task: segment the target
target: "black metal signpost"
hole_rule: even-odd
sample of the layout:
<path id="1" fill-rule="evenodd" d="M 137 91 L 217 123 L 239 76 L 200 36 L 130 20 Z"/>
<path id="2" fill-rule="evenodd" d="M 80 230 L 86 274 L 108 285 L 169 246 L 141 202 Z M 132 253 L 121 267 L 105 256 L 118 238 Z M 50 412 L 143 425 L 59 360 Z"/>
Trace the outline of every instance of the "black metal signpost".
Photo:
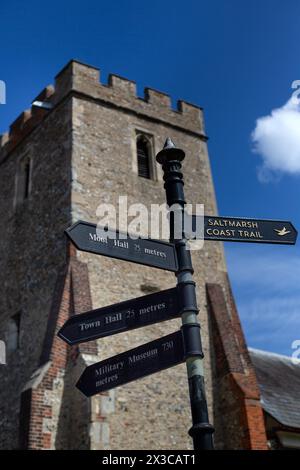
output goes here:
<path id="1" fill-rule="evenodd" d="M 184 184 L 181 163 L 185 156 L 183 150 L 176 148 L 171 140 L 167 139 L 165 146 L 157 155 L 157 160 L 163 168 L 167 203 L 170 209 L 170 243 L 148 239 L 134 239 L 127 234 L 98 227 L 94 224 L 79 221 L 66 230 L 67 235 L 79 250 L 154 267 L 174 272 L 177 277 L 177 287 L 73 316 L 63 325 L 58 334 L 62 339 L 71 345 L 119 333 L 181 316 L 182 322 L 181 330 L 87 367 L 78 381 L 77 386 L 86 396 L 91 396 L 176 365 L 186 361 L 192 417 L 192 426 L 188 433 L 193 438 L 194 450 L 213 449 L 213 428 L 209 423 L 204 383 L 203 360 L 200 332 L 200 326 L 197 320 L 198 312 L 191 254 L 188 248 L 188 238 L 200 238 L 196 226 L 199 216 L 192 215 L 192 231 L 198 235 L 192 236 L 184 226 L 185 214 Z M 287 244 L 296 244 L 297 232 L 291 222 L 214 216 L 205 215 L 202 239 L 209 240 Z M 181 220 L 181 229 L 179 238 L 174 224 Z"/>
<path id="2" fill-rule="evenodd" d="M 87 396 L 91 396 L 95 394 L 109 390 L 113 388 L 130 382 L 181 363 L 184 359 L 184 350 L 182 332 L 178 331 L 176 332 L 110 358 L 87 367 L 79 379 L 76 385 L 79 390 Z"/>
<path id="3" fill-rule="evenodd" d="M 286 221 L 264 220 L 259 219 L 239 218 L 215 216 L 204 216 L 204 224 L 202 238 L 205 240 L 232 241 L 237 242 L 249 242 L 275 244 L 284 244 L 295 245 L 297 237 L 297 232 L 291 222 Z M 200 216 L 193 215 L 191 227 L 194 233 L 196 233 L 196 227 L 201 225 L 199 218 Z"/>
<path id="4" fill-rule="evenodd" d="M 180 316 L 180 298 L 178 288 L 173 288 L 119 303 L 80 314 L 70 317 L 59 331 L 57 335 L 71 345 L 104 337 L 137 328 L 164 321 Z"/>
<path id="5" fill-rule="evenodd" d="M 182 311 L 182 330 L 185 342 L 190 347 L 187 347 L 185 357 L 188 377 L 191 408 L 193 425 L 188 433 L 193 437 L 194 449 L 198 450 L 205 449 L 213 449 L 213 441 L 212 436 L 214 429 L 209 423 L 207 406 L 204 383 L 203 360 L 204 356 L 202 350 L 200 334 L 200 326 L 197 320 L 198 310 L 196 300 L 195 284 L 192 278 L 193 274 L 193 269 L 190 251 L 187 246 L 187 241 L 185 238 L 183 225 L 185 200 L 183 186 L 184 186 L 183 177 L 181 170 L 181 162 L 185 157 L 183 150 L 176 148 L 171 140 L 167 139 L 164 149 L 158 153 L 156 159 L 162 166 L 164 174 L 165 187 L 167 203 L 169 207 L 177 207 L 178 215 L 173 212 L 170 213 L 170 241 L 174 243 L 176 250 L 178 263 L 177 280 L 178 285 L 181 290 L 184 301 L 184 307 Z M 182 220 L 182 235 L 181 239 L 174 239 L 174 220 Z"/>

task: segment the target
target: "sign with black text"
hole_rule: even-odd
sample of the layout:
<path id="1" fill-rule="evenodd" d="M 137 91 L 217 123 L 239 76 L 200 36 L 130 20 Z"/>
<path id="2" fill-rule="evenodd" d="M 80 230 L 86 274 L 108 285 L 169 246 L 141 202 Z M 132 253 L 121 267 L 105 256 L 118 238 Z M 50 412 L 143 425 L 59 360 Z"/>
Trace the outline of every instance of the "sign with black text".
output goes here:
<path id="1" fill-rule="evenodd" d="M 184 361 L 184 355 L 183 336 L 181 331 L 176 332 L 148 343 L 87 367 L 77 382 L 76 387 L 86 396 L 91 396 L 111 389 L 176 365 Z"/>

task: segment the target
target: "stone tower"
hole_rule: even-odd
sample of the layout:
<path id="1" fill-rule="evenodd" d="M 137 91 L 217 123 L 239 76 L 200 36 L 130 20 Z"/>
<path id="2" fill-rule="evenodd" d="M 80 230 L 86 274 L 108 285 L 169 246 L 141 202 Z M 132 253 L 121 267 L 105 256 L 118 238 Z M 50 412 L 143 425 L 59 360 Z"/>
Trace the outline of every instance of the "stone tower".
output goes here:
<path id="1" fill-rule="evenodd" d="M 100 84 L 99 69 L 76 61 L 70 61 L 56 77 L 54 87 L 48 87 L 34 100 L 49 104 L 45 107 L 34 106 L 20 115 L 1 138 L 0 159 L 0 222 L 1 226 L 0 339 L 5 339 L 7 346 L 7 366 L 1 366 L 0 415 L 0 448 L 61 449 L 191 449 L 191 441 L 187 434 L 191 422 L 185 365 L 181 365 L 88 399 L 73 386 L 86 365 L 114 355 L 179 329 L 180 319 L 166 322 L 73 347 L 66 346 L 55 334 L 70 315 L 175 286 L 175 275 L 164 271 L 76 251 L 66 240 L 64 230 L 78 219 L 97 222 L 97 208 L 100 203 L 117 204 L 119 195 L 128 196 L 128 203 L 161 204 L 165 201 L 161 171 L 154 158 L 168 136 L 187 153 L 184 168 L 186 202 L 204 203 L 206 214 L 217 214 L 214 191 L 207 150 L 202 109 L 180 100 L 177 110 L 172 110 L 169 95 L 146 88 L 144 98 L 137 97 L 135 83 L 115 75 L 110 75 L 108 85 Z M 192 253 L 205 358 L 206 391 L 211 419 L 215 426 L 215 443 L 218 448 L 266 448 L 266 439 L 255 374 L 248 353 L 228 281 L 222 243 L 206 242 L 203 249 Z"/>

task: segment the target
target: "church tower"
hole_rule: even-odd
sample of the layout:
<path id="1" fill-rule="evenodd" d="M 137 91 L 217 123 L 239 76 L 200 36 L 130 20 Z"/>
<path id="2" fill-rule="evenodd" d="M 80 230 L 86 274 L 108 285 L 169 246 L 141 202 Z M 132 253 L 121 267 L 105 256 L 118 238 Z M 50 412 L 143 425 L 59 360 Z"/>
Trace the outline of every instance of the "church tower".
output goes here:
<path id="1" fill-rule="evenodd" d="M 48 86 L 33 100 L 44 103 L 22 113 L 1 138 L 0 157 L 0 219 L 1 229 L 0 336 L 7 344 L 7 366 L 1 366 L 0 415 L 0 447 L 6 449 L 188 449 L 193 444 L 187 433 L 191 422 L 185 364 L 180 365 L 88 399 L 74 387 L 85 366 L 173 332 L 181 325 L 177 319 L 71 347 L 57 338 L 57 331 L 71 315 L 176 286 L 174 274 L 159 270 L 77 251 L 66 239 L 63 231 L 78 219 L 98 223 L 97 207 L 106 202 L 118 206 L 120 196 L 127 196 L 127 203 L 164 204 L 165 198 L 161 169 L 154 159 L 168 136 L 187 153 L 183 167 L 186 202 L 204 204 L 206 214 L 217 215 L 217 210 L 207 148 L 202 109 L 184 101 L 179 101 L 177 110 L 172 110 L 170 96 L 147 87 L 143 99 L 137 96 L 135 82 L 111 74 L 107 85 L 100 84 L 99 69 L 73 60 L 56 75 L 54 87 Z M 217 448 L 266 449 L 266 439 L 257 383 L 231 292 L 221 242 L 208 241 L 202 250 L 192 252 L 205 362 L 206 391 L 211 422 L 215 425 L 215 444 Z"/>

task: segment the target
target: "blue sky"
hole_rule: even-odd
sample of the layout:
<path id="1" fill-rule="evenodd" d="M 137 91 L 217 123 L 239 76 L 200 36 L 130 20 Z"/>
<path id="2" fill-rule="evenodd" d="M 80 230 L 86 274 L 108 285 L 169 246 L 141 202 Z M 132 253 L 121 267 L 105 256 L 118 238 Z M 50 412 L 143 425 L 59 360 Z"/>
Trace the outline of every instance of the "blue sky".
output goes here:
<path id="1" fill-rule="evenodd" d="M 100 68 L 104 84 L 110 72 L 135 80 L 141 96 L 146 85 L 169 93 L 174 101 L 184 99 L 204 107 L 212 169 L 216 188 L 219 212 L 224 215 L 293 220 L 296 227 L 300 227 L 299 201 L 300 149 L 298 134 L 299 108 L 290 111 L 282 110 L 267 121 L 260 121 L 256 131 L 257 139 L 256 146 L 263 157 L 254 153 L 251 135 L 258 119 L 285 105 L 292 95 L 291 83 L 300 78 L 299 51 L 300 37 L 300 2 L 296 0 L 227 0 L 193 1 L 165 0 L 139 1 L 135 0 L 89 1 L 54 1 L 45 3 L 38 1 L 4 1 L 0 5 L 0 42 L 1 46 L 0 79 L 7 83 L 7 105 L 0 105 L 0 133 L 4 132 L 19 113 L 29 107 L 31 101 L 44 86 L 53 82 L 54 75 L 73 57 Z M 226 244 L 229 273 L 249 346 L 291 355 L 291 341 L 300 338 L 300 293 L 298 287 L 300 274 L 299 247 L 235 244 Z"/>

